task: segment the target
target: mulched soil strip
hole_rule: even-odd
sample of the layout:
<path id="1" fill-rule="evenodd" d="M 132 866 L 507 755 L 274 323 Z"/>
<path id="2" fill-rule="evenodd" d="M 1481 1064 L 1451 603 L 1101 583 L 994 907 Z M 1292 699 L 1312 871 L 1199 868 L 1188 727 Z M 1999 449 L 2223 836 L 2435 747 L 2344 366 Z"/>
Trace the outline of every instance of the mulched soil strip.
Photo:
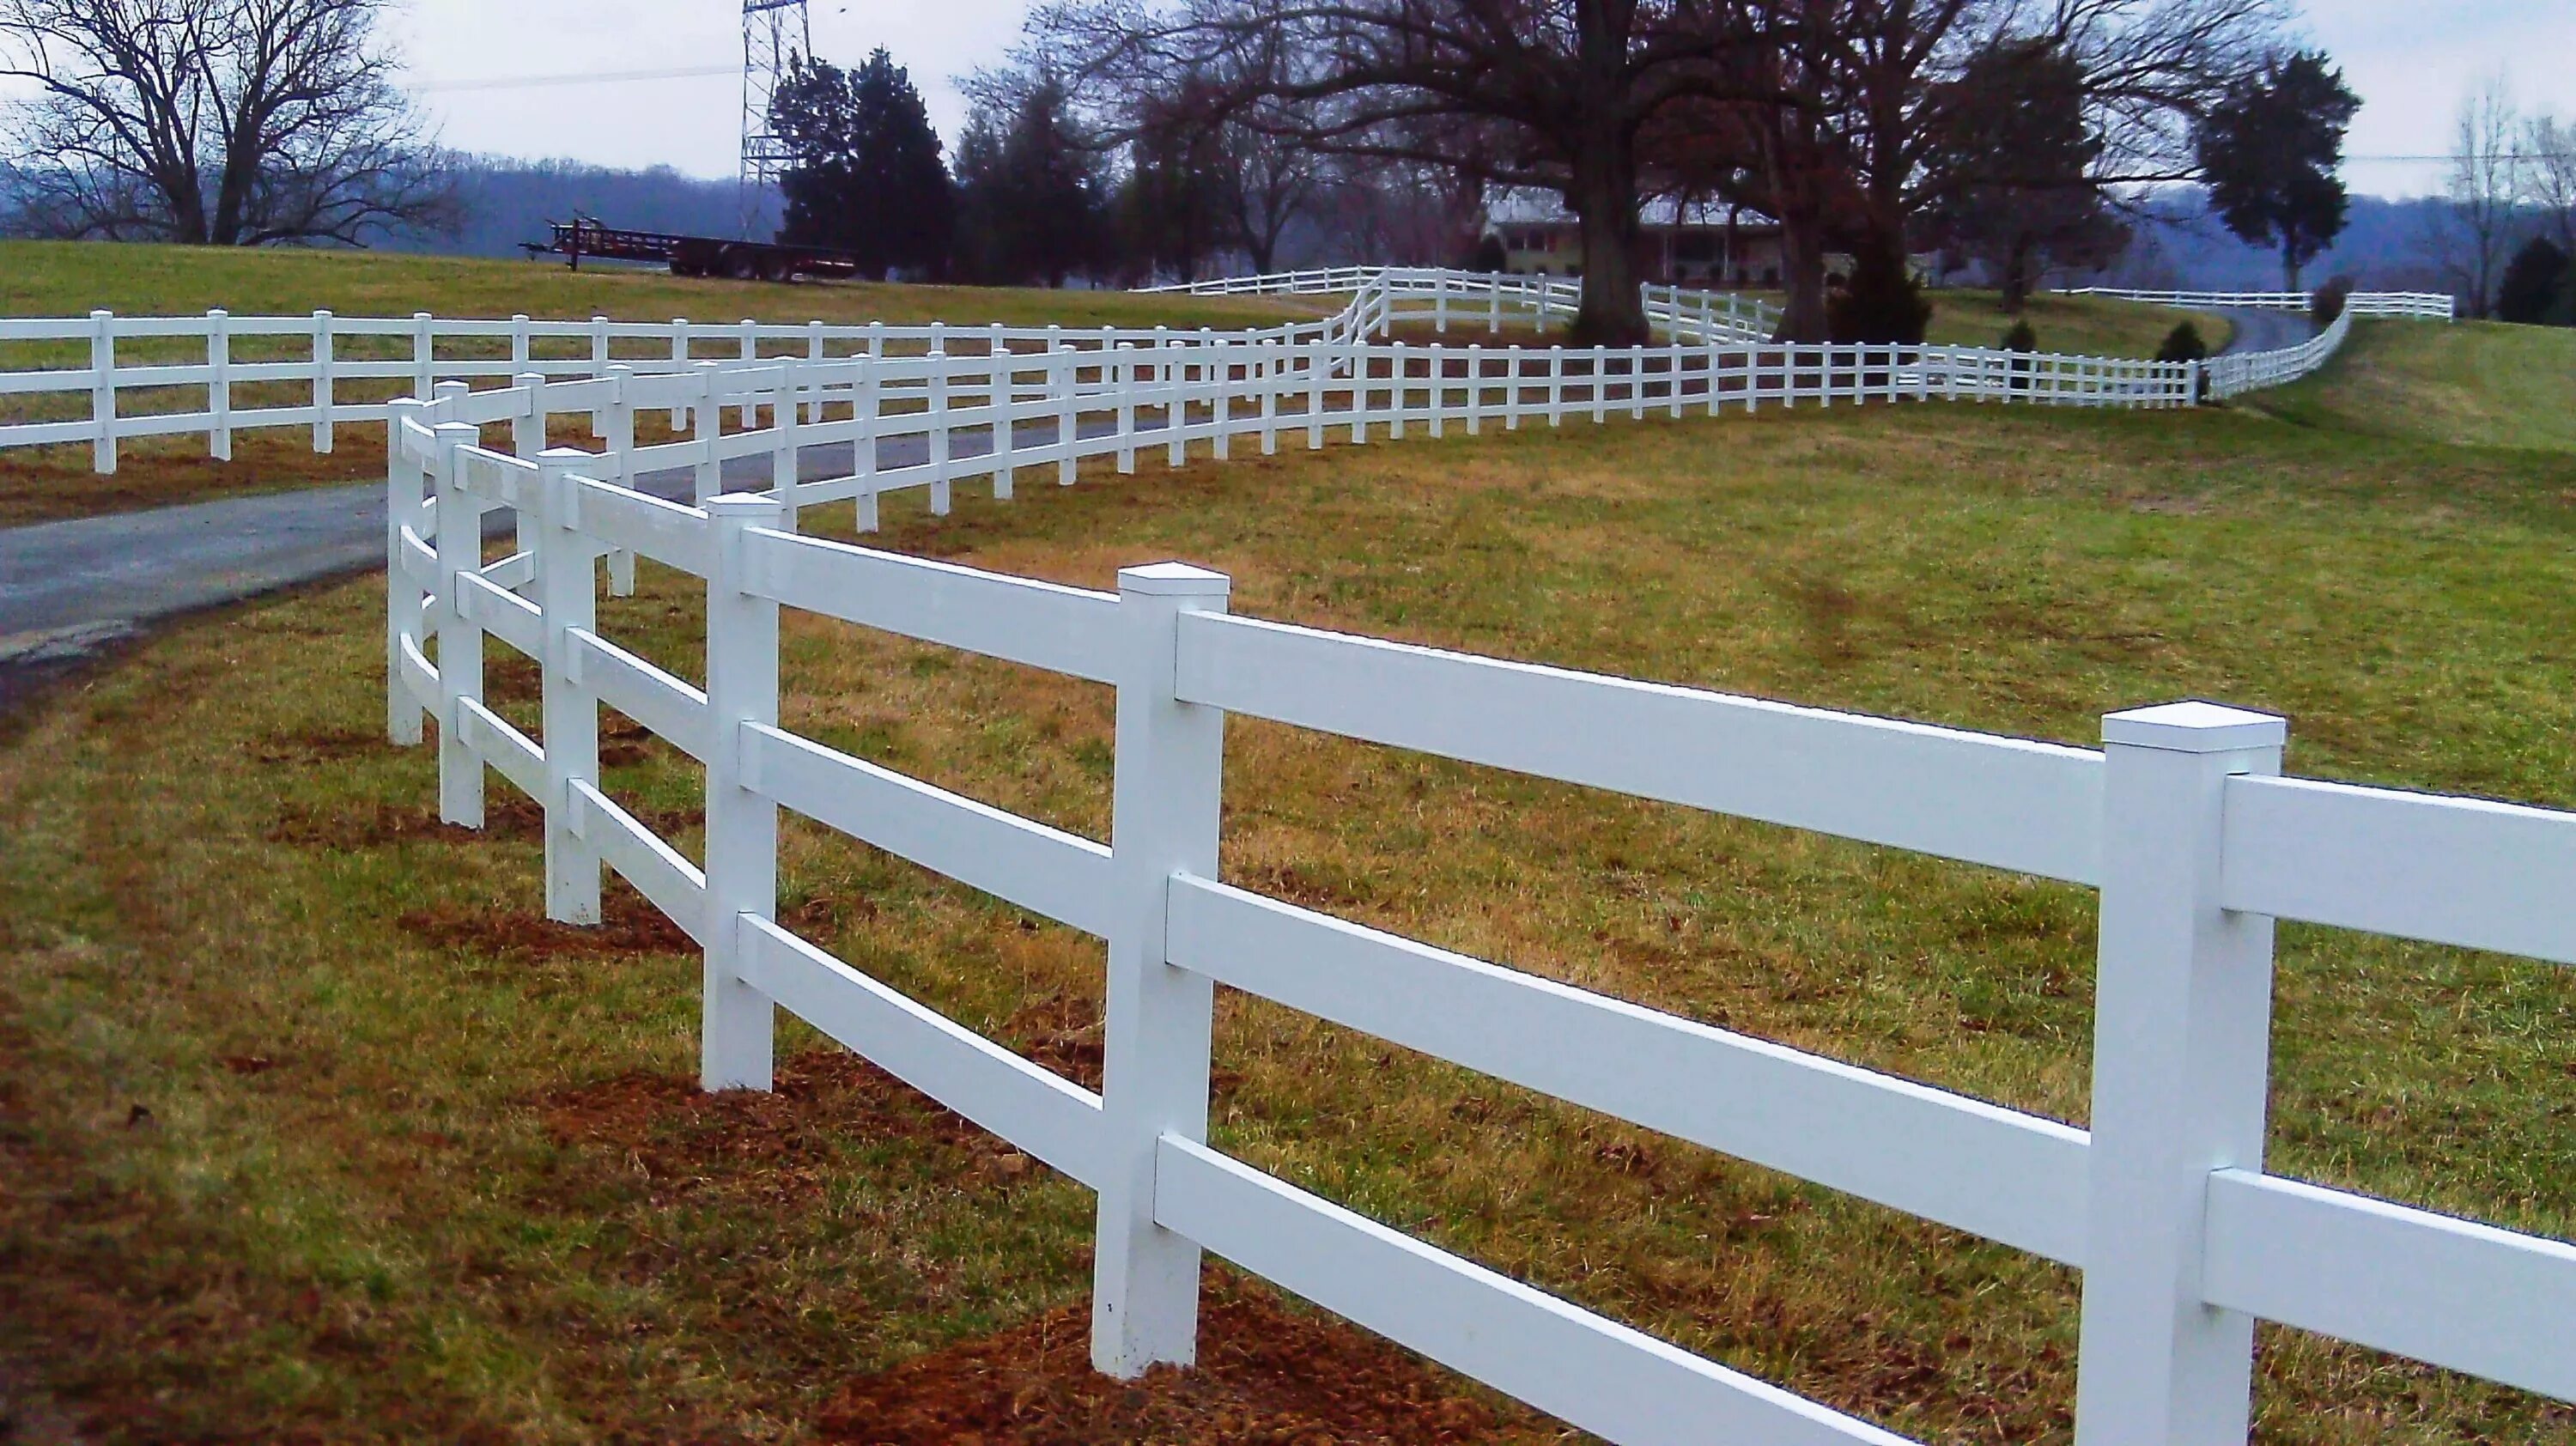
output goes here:
<path id="1" fill-rule="evenodd" d="M 1263 1446 L 1433 1446 L 1488 1440 L 1510 1427 L 1534 1424 L 1519 1413 L 1456 1394 L 1441 1374 L 1404 1350 L 1342 1321 L 1290 1310 L 1260 1294 L 1215 1283 L 1215 1293 L 1202 1309 L 1198 1366 L 1187 1371 L 1159 1367 L 1137 1382 L 1121 1382 L 1091 1370 L 1087 1305 L 1062 1308 L 1012 1330 L 948 1347 L 852 1384 L 831 1401 L 815 1425 L 824 1440 L 869 1446 L 1143 1446 L 1147 1443 L 1259 1443 Z"/>

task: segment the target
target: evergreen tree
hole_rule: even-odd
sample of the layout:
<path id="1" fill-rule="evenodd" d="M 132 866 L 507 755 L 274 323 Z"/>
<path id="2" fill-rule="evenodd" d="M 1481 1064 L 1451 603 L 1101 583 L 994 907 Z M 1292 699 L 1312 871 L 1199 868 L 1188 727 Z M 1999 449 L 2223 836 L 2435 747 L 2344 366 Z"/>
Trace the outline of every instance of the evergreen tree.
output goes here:
<path id="1" fill-rule="evenodd" d="M 2533 237 L 2510 261 L 2499 284 L 2495 313 L 2498 320 L 2523 324 L 2549 324 L 2562 294 L 2568 290 L 2571 274 L 2570 257 L 2547 237 Z"/>
<path id="2" fill-rule="evenodd" d="M 2017 315 L 2046 266 L 2106 263 L 2127 241 L 2127 229 L 2109 214 L 2093 174 L 2105 144 L 2087 121 L 2086 81 L 2079 61 L 2048 39 L 2004 39 L 1969 57 L 1944 100 L 1941 138 L 1932 155 L 1936 199 L 1926 219 L 1927 237 L 1957 253 L 1978 260 L 1995 276 L 2007 314 Z"/>
<path id="3" fill-rule="evenodd" d="M 2302 52 L 2269 63 L 2233 87 L 2201 122 L 2196 135 L 2196 157 L 2209 186 L 2212 206 L 2233 233 L 2250 244 L 2274 246 L 2282 257 L 2285 290 L 2300 290 L 2300 273 L 2343 229 L 2349 196 L 2338 174 L 2345 131 L 2361 103 L 2321 52 Z"/>
<path id="4" fill-rule="evenodd" d="M 1094 269 L 1103 260 L 1103 203 L 1098 161 L 1074 128 L 1061 85 L 1042 77 L 1010 100 L 978 108 L 960 149 L 957 204 L 960 216 L 959 259 L 973 279 L 990 284 L 1062 284 L 1069 275 Z"/>
<path id="5" fill-rule="evenodd" d="M 951 195 L 939 139 L 905 70 L 881 48 L 850 72 L 811 58 L 797 58 L 772 100 L 771 126 L 797 160 L 781 181 L 787 210 L 781 240 L 837 247 L 854 253 L 863 272 L 884 277 L 891 269 L 934 273 L 944 266 L 951 240 Z"/>

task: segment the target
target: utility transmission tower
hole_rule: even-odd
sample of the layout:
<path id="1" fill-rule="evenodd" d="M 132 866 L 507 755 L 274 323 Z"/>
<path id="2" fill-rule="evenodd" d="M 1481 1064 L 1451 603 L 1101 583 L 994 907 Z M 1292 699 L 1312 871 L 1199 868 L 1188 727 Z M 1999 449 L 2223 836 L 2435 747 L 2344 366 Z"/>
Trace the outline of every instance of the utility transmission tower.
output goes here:
<path id="1" fill-rule="evenodd" d="M 794 160 L 770 125 L 771 101 L 794 61 L 811 55 L 807 0 L 742 0 L 744 62 L 739 189 L 739 233 L 749 240 L 762 218 L 764 196 Z"/>

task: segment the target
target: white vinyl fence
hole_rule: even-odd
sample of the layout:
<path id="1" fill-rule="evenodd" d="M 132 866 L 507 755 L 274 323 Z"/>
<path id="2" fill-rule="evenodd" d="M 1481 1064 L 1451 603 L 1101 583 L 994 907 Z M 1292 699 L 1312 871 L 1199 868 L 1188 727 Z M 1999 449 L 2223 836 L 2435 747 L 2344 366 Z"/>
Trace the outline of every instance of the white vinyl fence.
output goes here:
<path id="1" fill-rule="evenodd" d="M 85 355 L 86 363 L 0 371 L 0 446 L 89 445 L 97 472 L 116 471 L 121 440 L 202 433 L 211 456 L 230 459 L 236 433 L 259 428 L 309 428 L 314 451 L 331 452 L 338 424 L 384 422 L 390 393 L 430 394 L 440 383 L 520 377 L 599 378 L 618 366 L 638 374 L 913 355 L 1043 355 L 1074 349 L 1109 356 L 1125 345 L 1168 359 L 1176 346 L 1242 357 L 1244 348 L 1284 347 L 1262 373 L 1212 361 L 1187 368 L 1230 388 L 1249 407 L 1288 384 L 1348 377 L 1344 369 L 1309 378 L 1301 367 L 1365 363 L 1404 378 L 1493 373 L 1526 389 L 1615 372 L 1632 380 L 1575 383 L 1598 414 L 1654 400 L 1677 413 L 1676 397 L 1761 402 L 1979 400 L 2086 406 L 2169 407 L 2291 380 L 2324 364 L 2342 338 L 2210 363 L 2207 391 L 2196 390 L 2190 365 L 1954 347 L 1774 346 L 1777 311 L 1736 295 L 1646 286 L 1646 312 L 1670 345 L 1612 350 L 1546 347 L 1414 348 L 1356 358 L 1349 348 L 1401 325 L 1519 327 L 1570 318 L 1580 301 L 1577 280 L 1401 268 L 1349 269 L 1192 283 L 1194 294 L 1349 294 L 1349 303 L 1332 317 L 1245 331 L 1005 326 L 581 321 L 334 317 L 118 317 L 102 310 L 85 319 L 0 318 L 0 344 Z M 1424 417 L 1445 415 L 1444 391 L 1432 386 Z M 2356 296 L 2348 314 L 2372 314 L 2363 303 L 2390 299 Z"/>
<path id="2" fill-rule="evenodd" d="M 2171 307 L 2193 309 L 2232 308 L 2308 312 L 2313 306 L 2313 294 L 2301 292 L 2160 291 L 2097 287 L 2069 288 L 2060 294 L 2091 296 Z M 2396 292 L 2354 292 L 2347 298 L 2346 312 L 2363 317 L 2393 317 L 2455 321 L 2457 300 L 2446 293 Z"/>
<path id="3" fill-rule="evenodd" d="M 1584 1429 L 1621 1443 L 1889 1443 L 1902 1439 L 1449 1254 L 1226 1155 L 1207 1140 L 1212 994 L 1218 984 L 2083 1271 L 2078 1446 L 2239 1446 L 2246 1439 L 2254 1321 L 2265 1318 L 2560 1398 L 2576 1400 L 2576 1247 L 2266 1173 L 2263 1166 L 2273 919 L 2287 918 L 2576 964 L 2576 814 L 2282 777 L 2283 720 L 2198 702 L 2109 714 L 2096 751 L 1460 654 L 1229 615 L 1226 576 L 1171 562 L 1123 570 L 1115 593 L 1070 588 L 798 535 L 794 503 L 940 477 L 937 471 L 665 503 L 618 484 L 639 456 L 538 449 L 548 416 L 578 414 L 615 436 L 638 408 L 751 409 L 765 427 L 693 446 L 771 456 L 784 483 L 804 447 L 925 424 L 921 412 L 811 423 L 867 386 L 921 388 L 1001 429 L 992 474 L 1144 445 L 1273 436 L 1278 417 L 1190 403 L 1260 354 L 1247 345 L 1225 360 L 1070 351 L 955 370 L 961 359 L 810 363 L 518 385 L 394 404 L 389 451 L 389 728 L 406 743 L 437 719 L 441 816 L 479 826 L 488 766 L 544 807 L 547 914 L 595 923 L 603 865 L 616 870 L 704 946 L 702 1083 L 767 1088 L 779 1006 L 1099 1194 L 1092 1358 L 1116 1376 L 1193 1358 L 1199 1257 L 1206 1250 Z M 2096 888 L 2102 891 L 2090 1130 L 1669 1015 L 1341 920 L 1220 881 L 1223 725 L 1229 713 Z M 1115 687 L 1114 817 L 1106 844 L 993 809 L 780 727 L 777 617 L 784 606 Z M 1106 1087 L 1096 1095 L 971 1032 L 792 933 L 774 917 L 780 807 L 1108 941 Z M 690 685 L 599 632 L 596 559 L 622 549 L 707 580 L 706 686 Z M 695 864 L 600 790 L 596 717 L 605 703 L 706 766 L 705 852 Z M 517 730 L 483 702 L 487 635 L 539 662 L 541 734 Z M 1014 396 L 1032 370 L 1064 383 L 1035 414 L 1054 424 L 1022 445 Z M 515 511 L 523 550 L 485 565 L 482 514 Z M 1414 382 L 1420 417 L 1463 395 L 1492 385 Z M 1164 398 L 1149 437 L 1134 384 Z M 509 424 L 510 451 L 483 446 L 483 427 Z"/>

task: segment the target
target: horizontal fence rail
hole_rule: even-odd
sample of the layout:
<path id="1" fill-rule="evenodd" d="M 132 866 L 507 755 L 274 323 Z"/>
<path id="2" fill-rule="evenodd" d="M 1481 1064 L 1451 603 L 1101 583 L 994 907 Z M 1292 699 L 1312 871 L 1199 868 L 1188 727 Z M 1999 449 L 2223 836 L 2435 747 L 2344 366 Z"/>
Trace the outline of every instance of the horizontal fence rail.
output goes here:
<path id="1" fill-rule="evenodd" d="M 1763 387 L 1941 385 L 1934 349 L 1789 355 L 1780 381 L 1744 350 L 1649 348 L 1588 371 L 1549 354 L 1274 341 L 841 360 L 548 381 L 393 402 L 388 443 L 388 728 L 409 744 L 437 721 L 441 817 L 479 827 L 488 769 L 543 807 L 547 914 L 595 924 L 603 869 L 623 875 L 703 946 L 701 1083 L 765 1089 L 778 1006 L 1098 1194 L 1093 1362 L 1119 1377 L 1194 1359 L 1199 1255 L 1212 1252 L 1564 1420 L 1618 1442 L 1896 1443 L 1902 1438 L 1479 1265 L 1220 1152 L 1207 1135 L 1213 991 L 1221 985 L 1578 1105 L 2071 1266 L 2083 1273 L 2078 1446 L 2233 1446 L 2247 1435 L 2254 1322 L 2261 1318 L 2575 1400 L 2576 1246 L 2265 1172 L 2272 919 L 2288 918 L 2576 964 L 2576 813 L 2280 776 L 2283 720 L 2199 702 L 2109 714 L 2094 750 L 1531 665 L 1229 615 L 1224 576 L 1173 563 L 1122 570 L 1115 593 L 1075 589 L 798 534 L 799 504 L 984 475 L 1150 447 L 1224 455 L 1228 440 L 1331 425 L 1374 430 L 1739 401 Z M 2101 896 L 2089 1129 L 1713 1026 L 1319 913 L 1221 878 L 1222 723 L 1227 713 L 2093 887 Z M 1106 684 L 1116 691 L 1112 821 L 1105 843 L 1027 820 L 792 733 L 777 718 L 781 607 Z M 1106 1087 L 1096 1095 L 991 1042 L 789 931 L 775 918 L 780 808 L 1108 942 Z M 705 687 L 638 658 L 598 632 L 599 563 L 631 548 L 706 581 Z M 599 789 L 597 720 L 612 705 L 706 765 L 705 865 L 693 864 Z M 661 503 L 621 486 L 646 454 L 700 461 L 768 453 L 772 489 Z M 673 448 L 543 449 L 544 422 L 571 414 L 620 439 L 638 408 L 679 410 L 698 430 Z M 543 717 L 531 738 L 482 700 L 487 638 L 539 661 Z M 896 434 L 921 440 L 933 461 L 802 482 L 801 449 Z M 522 549 L 487 563 L 481 522 L 495 508 L 517 514 Z M 707 418 L 747 410 L 754 430 L 724 435 Z"/>
<path id="2" fill-rule="evenodd" d="M 96 472 L 114 473 L 124 441 L 203 435 L 209 456 L 228 460 L 242 431 L 308 428 L 314 452 L 333 452 L 338 427 L 387 422 L 395 396 L 429 397 L 444 382 L 506 384 L 529 375 L 560 381 L 774 367 L 861 359 L 884 365 L 886 382 L 900 391 L 931 375 L 899 364 L 939 357 L 1013 357 L 1004 405 L 1061 398 L 1036 359 L 1086 352 L 1085 386 L 1134 389 L 1139 374 L 1100 369 L 1122 346 L 1153 354 L 1143 378 L 1166 381 L 1177 349 L 1284 347 L 1256 378 L 1239 364 L 1178 363 L 1197 409 L 1227 398 L 1254 405 L 1292 378 L 1349 379 L 1352 365 L 1388 366 L 1387 355 L 1348 352 L 1397 328 L 1542 328 L 1573 318 L 1581 300 L 1577 279 L 1403 268 L 1340 268 L 1153 288 L 1202 295 L 1347 295 L 1334 316 L 1247 330 L 734 322 L 488 319 L 233 316 L 219 309 L 198 317 L 0 318 L 0 357 L 30 355 L 44 364 L 0 370 L 0 447 L 87 445 Z M 2187 364 L 1945 347 L 1774 347 L 1779 310 L 1741 295 L 1648 285 L 1640 292 L 1648 318 L 1669 346 L 1604 350 L 1530 345 L 1516 377 L 1535 387 L 1539 367 L 1597 375 L 1604 366 L 1713 372 L 1746 403 L 1991 400 L 2073 406 L 2176 406 L 2280 384 L 2321 367 L 2344 339 L 2340 328 L 2298 347 Z M 1594 416 L 1677 398 L 1653 379 L 1620 386 L 1574 384 Z M 2447 298 L 2355 294 L 2346 316 L 2450 316 Z M 2164 304 L 2274 304 L 2261 294 L 2118 293 Z M 1741 361 L 1666 360 L 1672 347 L 1728 350 Z M 865 410 L 879 398 L 843 394 L 828 405 Z M 683 429 L 684 407 L 658 409 L 670 430 Z M 926 388 L 885 401 L 932 406 Z M 824 421 L 825 400 L 806 398 L 809 420 Z M 1443 413 L 1436 393 L 1420 416 Z"/>
<path id="3" fill-rule="evenodd" d="M 2247 309 L 2307 312 L 2314 308 L 2315 294 L 2302 292 L 2165 291 L 2096 287 L 2066 289 L 2060 294 L 2090 296 L 2177 308 L 2204 309 Z M 2456 320 L 2457 299 L 2446 293 L 2398 292 L 2389 293 L 2353 292 L 2347 297 L 2344 308 L 2358 316 Z"/>

